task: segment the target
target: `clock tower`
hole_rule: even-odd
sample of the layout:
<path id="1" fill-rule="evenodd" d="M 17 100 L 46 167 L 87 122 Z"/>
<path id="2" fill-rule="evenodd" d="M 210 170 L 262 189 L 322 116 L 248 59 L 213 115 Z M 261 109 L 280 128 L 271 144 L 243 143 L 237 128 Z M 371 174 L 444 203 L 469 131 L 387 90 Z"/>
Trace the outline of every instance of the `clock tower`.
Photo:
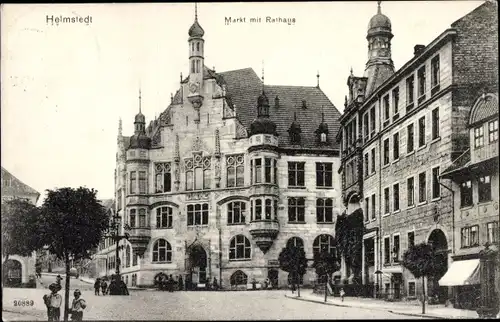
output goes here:
<path id="1" fill-rule="evenodd" d="M 199 110 L 203 102 L 202 90 L 203 86 L 204 55 L 204 38 L 203 40 L 204 31 L 198 22 L 197 13 L 197 4 L 195 4 L 195 20 L 189 31 L 189 37 L 188 41 L 189 47 L 189 66 L 190 70 L 189 75 L 188 90 L 189 92 L 188 99 L 195 109 Z"/>

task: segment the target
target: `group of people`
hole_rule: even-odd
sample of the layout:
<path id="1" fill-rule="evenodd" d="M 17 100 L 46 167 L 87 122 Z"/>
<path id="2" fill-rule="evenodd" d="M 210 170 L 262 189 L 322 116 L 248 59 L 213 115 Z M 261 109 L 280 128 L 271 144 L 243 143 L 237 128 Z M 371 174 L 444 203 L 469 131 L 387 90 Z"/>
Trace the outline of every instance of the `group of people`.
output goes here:
<path id="1" fill-rule="evenodd" d="M 95 295 L 99 296 L 100 294 L 105 295 L 129 295 L 129 292 L 127 286 L 123 280 L 120 275 L 116 274 L 111 277 L 111 281 L 109 287 L 105 279 L 97 278 L 94 284 Z"/>
<path id="2" fill-rule="evenodd" d="M 166 290 L 170 292 L 172 292 L 176 289 L 175 285 L 177 285 L 177 290 L 184 290 L 184 282 L 182 276 L 178 276 L 177 280 L 174 280 L 174 279 L 171 273 L 168 277 L 166 274 L 163 274 L 159 275 L 157 280 L 158 288 L 161 290 Z"/>
<path id="3" fill-rule="evenodd" d="M 60 310 L 62 303 L 62 296 L 58 293 L 61 289 L 60 282 L 58 278 L 59 283 L 52 283 L 49 287 L 50 293 L 43 296 L 44 302 L 47 308 L 48 321 L 60 321 Z M 87 305 L 85 300 L 81 296 L 81 292 L 78 288 L 73 292 L 74 296 L 69 313 L 72 321 L 82 321 L 83 317 L 83 312 Z"/>

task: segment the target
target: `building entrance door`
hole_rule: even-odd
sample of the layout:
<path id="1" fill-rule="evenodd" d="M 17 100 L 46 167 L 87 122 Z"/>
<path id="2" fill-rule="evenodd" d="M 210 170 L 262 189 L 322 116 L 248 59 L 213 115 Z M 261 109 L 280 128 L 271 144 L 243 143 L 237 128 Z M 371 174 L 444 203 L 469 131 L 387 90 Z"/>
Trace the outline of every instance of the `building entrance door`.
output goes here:
<path id="1" fill-rule="evenodd" d="M 268 270 L 268 278 L 270 282 L 270 287 L 273 288 L 277 288 L 278 284 L 279 272 L 277 269 L 271 268 L 269 269 Z"/>
<path id="2" fill-rule="evenodd" d="M 189 251 L 188 271 L 190 275 L 190 279 L 194 286 L 199 283 L 207 283 L 207 256 L 206 252 L 202 246 L 198 244 L 191 247 Z"/>

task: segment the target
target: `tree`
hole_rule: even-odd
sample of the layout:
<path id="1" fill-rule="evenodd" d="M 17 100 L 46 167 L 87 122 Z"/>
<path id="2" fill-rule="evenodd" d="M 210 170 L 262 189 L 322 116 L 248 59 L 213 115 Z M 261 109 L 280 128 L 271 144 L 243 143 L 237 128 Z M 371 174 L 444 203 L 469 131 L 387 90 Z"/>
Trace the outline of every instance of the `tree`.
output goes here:
<path id="1" fill-rule="evenodd" d="M 27 257 L 32 255 L 33 251 L 37 251 L 43 247 L 43 242 L 40 236 L 40 209 L 31 203 L 21 199 L 13 199 L 1 204 L 2 246 L 2 255 L 4 258 L 4 263 L 7 263 L 9 256 L 14 254 Z"/>
<path id="2" fill-rule="evenodd" d="M 55 190 L 47 190 L 47 197 L 42 206 L 43 239 L 45 243 L 49 247 L 49 251 L 59 259 L 65 261 L 66 272 L 64 321 L 68 321 L 69 305 L 70 271 L 70 259 L 77 260 L 90 257 L 91 250 L 97 247 L 104 233 L 108 228 L 108 218 L 105 209 L 96 198 L 97 190 L 81 187 L 76 189 L 72 188 L 63 188 Z"/>
<path id="3" fill-rule="evenodd" d="M 426 296 L 425 287 L 425 277 L 430 277 L 441 270 L 442 270 L 442 262 L 437 255 L 433 246 L 424 242 L 419 244 L 414 245 L 407 249 L 403 255 L 402 265 L 412 273 L 417 278 L 422 278 L 422 314 L 425 314 L 425 300 Z"/>
<path id="4" fill-rule="evenodd" d="M 300 298 L 300 277 L 306 273 L 307 265 L 307 261 L 304 250 L 299 247 L 288 246 L 283 248 L 278 257 L 280 268 L 284 271 L 288 272 L 292 277 L 292 288 L 296 283 L 298 287 L 298 295 Z"/>
<path id="5" fill-rule="evenodd" d="M 335 253 L 330 253 L 325 247 L 321 251 L 314 254 L 314 261 L 313 266 L 315 269 L 317 276 L 325 277 L 325 303 L 327 299 L 327 292 L 328 284 L 331 278 L 332 274 L 340 269 L 340 264 L 338 259 L 336 258 Z"/>

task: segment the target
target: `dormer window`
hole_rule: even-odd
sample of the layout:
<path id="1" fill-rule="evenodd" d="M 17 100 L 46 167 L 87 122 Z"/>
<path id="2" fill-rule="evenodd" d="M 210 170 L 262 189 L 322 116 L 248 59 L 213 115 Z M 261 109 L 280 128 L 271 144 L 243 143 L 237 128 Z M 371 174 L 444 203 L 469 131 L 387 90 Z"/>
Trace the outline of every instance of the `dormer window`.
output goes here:
<path id="1" fill-rule="evenodd" d="M 320 136 L 320 140 L 322 143 L 326 143 L 327 141 L 327 134 L 325 133 L 321 133 Z"/>
<path id="2" fill-rule="evenodd" d="M 301 139 L 300 134 L 301 133 L 291 132 L 290 134 L 290 138 L 291 144 L 300 144 Z"/>

